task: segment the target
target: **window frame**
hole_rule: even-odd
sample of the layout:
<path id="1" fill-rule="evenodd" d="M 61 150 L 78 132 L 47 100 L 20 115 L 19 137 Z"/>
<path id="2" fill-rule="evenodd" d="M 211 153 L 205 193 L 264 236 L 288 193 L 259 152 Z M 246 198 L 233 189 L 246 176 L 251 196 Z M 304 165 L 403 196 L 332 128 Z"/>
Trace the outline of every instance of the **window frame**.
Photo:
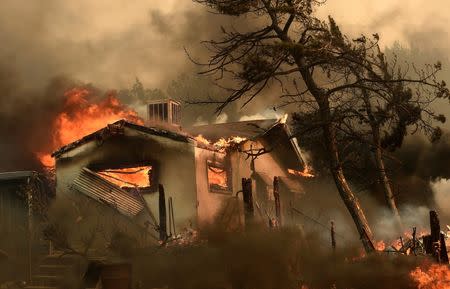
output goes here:
<path id="1" fill-rule="evenodd" d="M 206 159 L 206 177 L 208 189 L 209 194 L 210 193 L 214 193 L 221 194 L 232 195 L 233 191 L 232 186 L 232 177 L 231 170 L 224 162 L 220 162 L 208 159 L 207 161 Z M 212 187 L 213 184 L 210 183 L 209 174 L 210 167 L 221 169 L 225 172 L 226 176 L 226 180 L 227 188 L 225 189 L 221 189 L 216 187 Z"/>

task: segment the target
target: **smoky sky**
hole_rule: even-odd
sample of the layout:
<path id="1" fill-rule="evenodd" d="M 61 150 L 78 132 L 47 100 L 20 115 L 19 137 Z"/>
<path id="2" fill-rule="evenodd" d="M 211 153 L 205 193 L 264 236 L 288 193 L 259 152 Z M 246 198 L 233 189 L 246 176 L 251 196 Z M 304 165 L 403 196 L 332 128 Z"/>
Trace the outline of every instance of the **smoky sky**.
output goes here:
<path id="1" fill-rule="evenodd" d="M 68 1 L 46 0 L 41 1 L 5 0 L 0 3 L 0 32 L 3 44 L 0 49 L 0 57 L 10 60 L 18 73 L 24 77 L 28 85 L 44 87 L 47 80 L 59 74 L 66 74 L 80 80 L 109 88 L 119 88 L 130 85 L 137 75 L 144 84 L 155 87 L 162 87 L 181 72 L 191 72 L 193 69 L 183 50 L 184 46 L 193 50 L 199 46 L 199 42 L 218 34 L 220 21 L 219 16 L 209 13 L 206 8 L 189 0 L 171 1 L 160 0 L 131 2 L 123 0 L 107 1 Z M 389 1 L 351 1 L 331 1 L 317 11 L 322 16 L 333 15 L 346 31 L 352 34 L 379 32 L 384 45 L 389 46 L 397 40 L 409 47 L 418 45 L 445 53 L 450 45 L 449 29 L 447 24 L 450 20 L 448 4 L 442 0 L 433 1 L 433 5 L 423 0 L 395 2 Z"/>
<path id="2" fill-rule="evenodd" d="M 204 7 L 189 0 L 115 1 L 100 0 L 94 1 L 85 0 L 73 1 L 46 0 L 36 1 L 14 0 L 2 0 L 0 4 L 0 35 L 2 39 L 0 47 L 0 110 L 2 122 L 0 148 L 3 154 L 0 160 L 4 165 L 7 159 L 14 164 L 7 168 L 18 164 L 13 161 L 28 154 L 26 147 L 33 146 L 29 138 L 41 139 L 49 136 L 49 122 L 62 105 L 62 90 L 74 83 L 89 83 L 104 90 L 129 88 L 137 76 L 147 88 L 164 88 L 181 74 L 195 74 L 197 69 L 187 58 L 184 49 L 188 49 L 194 56 L 201 58 L 207 56 L 199 41 L 220 37 L 220 25 L 239 25 L 237 18 L 218 16 Z M 346 33 L 353 35 L 376 32 L 382 36 L 382 46 L 390 47 L 397 41 L 407 49 L 412 49 L 410 60 L 419 58 L 425 62 L 432 62 L 439 59 L 448 65 L 449 38 L 449 9 L 444 0 L 428 1 L 422 0 L 394 2 L 385 0 L 379 1 L 342 1 L 330 0 L 316 12 L 321 16 L 333 15 Z M 273 98 L 263 96 L 257 99 L 251 112 L 242 111 L 243 115 L 259 113 L 273 106 Z M 441 76 L 450 83 L 448 70 Z M 249 26 L 254 21 L 248 18 L 243 26 Z"/>

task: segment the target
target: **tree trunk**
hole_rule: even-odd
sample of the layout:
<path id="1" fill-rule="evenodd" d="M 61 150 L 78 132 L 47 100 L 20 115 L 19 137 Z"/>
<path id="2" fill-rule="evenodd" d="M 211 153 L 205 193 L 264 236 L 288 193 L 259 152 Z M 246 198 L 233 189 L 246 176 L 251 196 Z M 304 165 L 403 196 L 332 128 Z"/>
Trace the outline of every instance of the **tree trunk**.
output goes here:
<path id="1" fill-rule="evenodd" d="M 369 225 L 358 199 L 353 193 L 346 180 L 340 160 L 336 137 L 336 130 L 331 115 L 331 111 L 328 96 L 324 90 L 318 87 L 314 80 L 311 72 L 301 56 L 294 51 L 293 55 L 297 65 L 299 67 L 302 78 L 308 88 L 309 91 L 315 99 L 318 105 L 320 117 L 323 124 L 322 128 L 325 142 L 329 156 L 330 165 L 330 169 L 340 196 L 351 216 L 355 224 L 364 248 L 367 253 L 375 251 L 373 235 Z"/>
<path id="2" fill-rule="evenodd" d="M 323 132 L 330 157 L 330 168 L 337 188 L 340 195 L 356 226 L 365 250 L 368 253 L 375 251 L 374 244 L 373 235 L 365 215 L 362 209 L 359 201 L 352 191 L 345 177 L 342 166 L 339 159 L 339 154 L 336 139 L 334 124 L 330 122 L 324 125 Z"/>
<path id="3" fill-rule="evenodd" d="M 363 95 L 365 106 L 366 111 L 369 121 L 371 129 L 372 135 L 372 140 L 375 147 L 375 159 L 377 170 L 377 174 L 384 193 L 386 202 L 392 213 L 399 233 L 403 233 L 403 226 L 402 222 L 396 203 L 390 182 L 388 177 L 386 173 L 385 166 L 383 158 L 383 150 L 381 144 L 380 127 L 373 113 L 372 106 L 370 101 L 369 96 L 367 91 L 363 90 Z"/>
<path id="4" fill-rule="evenodd" d="M 388 205 L 394 217 L 398 231 L 399 230 L 401 234 L 403 231 L 403 226 L 401 218 L 398 210 L 393 192 L 390 183 L 388 176 L 387 176 L 384 163 L 380 137 L 379 133 L 379 129 L 380 128 L 376 127 L 373 133 L 373 139 L 376 145 L 375 150 L 375 158 L 379 180 L 382 186 L 384 193 L 387 205 Z"/>

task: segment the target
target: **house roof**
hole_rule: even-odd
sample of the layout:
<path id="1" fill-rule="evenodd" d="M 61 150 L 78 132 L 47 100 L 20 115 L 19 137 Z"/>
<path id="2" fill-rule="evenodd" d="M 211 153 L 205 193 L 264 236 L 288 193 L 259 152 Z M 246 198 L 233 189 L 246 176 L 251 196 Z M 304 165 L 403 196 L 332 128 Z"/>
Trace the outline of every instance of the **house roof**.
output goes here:
<path id="1" fill-rule="evenodd" d="M 83 137 L 80 139 L 64 146 L 60 148 L 56 151 L 52 153 L 52 157 L 58 158 L 62 154 L 78 147 L 93 140 L 101 140 L 110 135 L 117 134 L 123 131 L 124 127 L 130 128 L 150 135 L 154 135 L 168 138 L 177 141 L 184 142 L 188 142 L 192 137 L 188 135 L 181 132 L 177 132 L 159 128 L 142 126 L 128 122 L 125 120 L 120 120 L 110 124 L 109 124 L 103 128 Z"/>
<path id="2" fill-rule="evenodd" d="M 235 122 L 216 124 L 197 126 L 192 127 L 186 130 L 191 134 L 195 136 L 200 135 L 213 142 L 223 138 L 227 139 L 228 138 L 237 136 L 242 137 L 249 139 L 253 139 L 259 136 L 264 134 L 271 129 L 280 121 L 276 119 L 264 119 L 260 120 L 245 121 Z"/>
<path id="3" fill-rule="evenodd" d="M 153 127 L 148 127 L 134 124 L 124 120 L 120 120 L 109 125 L 76 141 L 62 147 L 51 155 L 56 158 L 67 152 L 93 140 L 97 140 L 101 141 L 111 135 L 123 133 L 125 127 L 151 135 L 159 136 L 182 142 L 188 142 L 196 140 L 193 136 L 201 135 L 210 141 L 214 142 L 222 138 L 226 139 L 237 136 L 252 140 L 259 138 L 263 139 L 265 143 L 273 147 L 277 147 L 279 161 L 292 169 L 301 170 L 304 163 L 299 146 L 295 138 L 292 137 L 287 125 L 281 121 L 276 119 L 265 119 L 261 120 L 244 121 L 191 127 L 185 132 Z M 214 147 L 203 144 L 198 141 L 197 146 L 215 151 Z"/>
<path id="4" fill-rule="evenodd" d="M 287 124 L 280 119 L 264 119 L 262 120 L 256 120 L 236 122 L 217 124 L 205 125 L 193 127 L 188 130 L 191 135 L 201 135 L 205 138 L 213 142 L 217 141 L 221 138 L 242 137 L 251 140 L 259 139 L 266 147 L 274 149 L 273 154 L 279 162 L 288 168 L 303 171 L 305 164 L 300 148 L 298 144 L 297 139 L 293 137 Z"/>

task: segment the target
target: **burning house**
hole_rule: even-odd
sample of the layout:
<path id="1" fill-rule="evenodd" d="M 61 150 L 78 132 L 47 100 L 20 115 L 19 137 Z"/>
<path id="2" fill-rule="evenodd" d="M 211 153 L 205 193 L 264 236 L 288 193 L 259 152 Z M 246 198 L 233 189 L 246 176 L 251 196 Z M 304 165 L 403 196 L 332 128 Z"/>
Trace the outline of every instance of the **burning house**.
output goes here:
<path id="1" fill-rule="evenodd" d="M 142 228 L 158 229 L 169 221 L 170 234 L 188 227 L 201 227 L 220 217 L 223 222 L 238 223 L 243 212 L 242 205 L 235 206 L 237 198 L 241 198 L 242 178 L 251 179 L 253 198 L 257 208 L 255 215 L 265 221 L 275 219 L 279 222 L 284 219 L 289 202 L 303 193 L 302 178 L 311 176 L 303 159 L 296 139 L 292 137 L 288 127 L 283 119 L 247 121 L 199 126 L 185 130 L 180 128 L 180 104 L 172 100 L 149 103 L 148 108 L 148 118 L 144 126 L 121 120 L 117 121 L 62 147 L 53 153 L 56 163 L 56 198 L 72 199 L 82 196 L 110 208 Z M 161 200 L 161 184 L 165 192 Z M 166 211 L 166 197 L 168 202 L 168 210 Z M 161 204 L 165 208 L 161 215 Z"/>

